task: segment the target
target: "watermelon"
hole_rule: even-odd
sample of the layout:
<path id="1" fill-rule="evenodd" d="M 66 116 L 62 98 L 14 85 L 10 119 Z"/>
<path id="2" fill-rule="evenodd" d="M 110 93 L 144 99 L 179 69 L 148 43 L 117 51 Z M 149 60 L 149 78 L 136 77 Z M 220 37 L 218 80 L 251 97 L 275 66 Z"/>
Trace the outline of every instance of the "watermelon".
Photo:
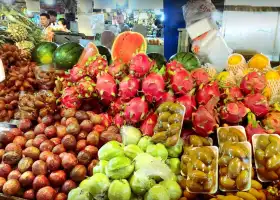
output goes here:
<path id="1" fill-rule="evenodd" d="M 147 44 L 146 40 L 142 34 L 135 32 L 130 31 L 126 31 L 124 32 L 119 34 L 116 38 L 113 44 L 112 49 L 112 59 L 113 61 L 117 60 L 121 60 L 123 63 L 128 64 L 131 60 L 134 55 L 140 53 L 146 53 L 147 48 Z"/>
<path id="2" fill-rule="evenodd" d="M 111 53 L 109 49 L 107 47 L 100 45 L 101 46 L 97 46 L 99 53 L 100 54 L 106 56 L 106 57 L 108 64 L 111 64 Z"/>
<path id="3" fill-rule="evenodd" d="M 199 60 L 193 53 L 187 52 L 180 52 L 170 57 L 170 61 L 175 60 L 183 64 L 185 69 L 188 69 L 186 70 L 191 71 L 197 68 L 201 67 L 200 61 Z"/>
<path id="4" fill-rule="evenodd" d="M 155 53 L 149 53 L 147 54 L 150 59 L 155 61 L 159 69 L 164 65 L 165 65 L 167 61 L 166 62 L 166 58 L 161 54 L 157 53 L 153 52 Z"/>
<path id="5" fill-rule="evenodd" d="M 35 47 L 32 53 L 32 60 L 36 62 L 37 64 L 42 65 L 47 64 L 51 64 L 53 61 L 53 54 L 54 52 L 57 48 L 57 44 L 56 44 L 52 42 L 41 42 Z"/>
<path id="6" fill-rule="evenodd" d="M 54 53 L 53 58 L 55 66 L 56 69 L 65 70 L 71 69 L 78 61 L 83 51 L 83 47 L 80 44 L 72 42 L 68 42 L 70 43 L 66 43 L 58 47 Z"/>
<path id="7" fill-rule="evenodd" d="M 99 53 L 97 48 L 95 44 L 93 42 L 89 42 L 85 48 L 84 49 L 81 55 L 77 64 L 81 66 L 84 66 L 88 60 L 88 58 L 94 56 Z"/>

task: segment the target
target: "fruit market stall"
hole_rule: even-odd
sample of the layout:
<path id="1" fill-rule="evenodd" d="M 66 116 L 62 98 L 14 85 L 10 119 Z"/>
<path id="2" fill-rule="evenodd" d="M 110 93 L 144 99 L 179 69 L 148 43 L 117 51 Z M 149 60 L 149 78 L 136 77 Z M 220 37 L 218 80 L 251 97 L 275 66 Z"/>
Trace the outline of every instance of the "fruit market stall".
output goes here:
<path id="1" fill-rule="evenodd" d="M 33 48 L 27 51 L 16 43 L 28 38 L 14 37 L 12 33 L 7 32 L 0 50 L 0 55 L 5 72 L 5 80 L 1 82 L 0 105 L 0 121 L 7 123 L 14 119 L 18 120 L 17 128 L 6 126 L 0 133 L 0 182 L 1 198 L 11 199 L 64 200 L 91 200 L 95 199 L 124 200 L 138 199 L 153 200 L 236 200 L 277 200 L 280 196 L 280 130 L 279 121 L 280 117 L 279 104 L 280 75 L 278 68 L 271 68 L 269 59 L 265 55 L 257 54 L 247 62 L 241 54 L 233 54 L 229 56 L 226 69 L 220 73 L 212 66 L 204 66 L 194 54 L 182 52 L 171 57 L 168 61 L 161 54 L 147 54 L 147 41 L 140 33 L 126 32 L 119 35 L 113 45 L 111 53 L 90 43 L 85 47 L 72 42 L 61 45 L 43 41 L 37 41 Z M 15 21 L 15 26 L 21 26 L 21 22 Z"/>

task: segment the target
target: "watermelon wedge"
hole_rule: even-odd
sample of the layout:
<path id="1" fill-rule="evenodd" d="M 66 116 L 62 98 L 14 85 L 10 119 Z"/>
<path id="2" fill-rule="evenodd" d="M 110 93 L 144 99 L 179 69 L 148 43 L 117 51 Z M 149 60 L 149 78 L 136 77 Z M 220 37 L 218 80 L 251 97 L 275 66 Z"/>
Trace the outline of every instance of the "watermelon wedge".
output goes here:
<path id="1" fill-rule="evenodd" d="M 81 66 L 84 66 L 86 63 L 89 57 L 91 57 L 99 53 L 98 49 L 94 43 L 93 42 L 89 42 L 85 48 L 84 49 L 81 55 L 77 64 Z"/>
<path id="2" fill-rule="evenodd" d="M 139 33 L 135 32 L 127 31 L 118 35 L 115 40 L 112 47 L 112 59 L 113 61 L 118 60 L 120 60 L 125 63 L 129 63 L 131 59 L 135 54 L 142 53 L 146 53 L 147 47 L 147 43 L 143 35 Z"/>

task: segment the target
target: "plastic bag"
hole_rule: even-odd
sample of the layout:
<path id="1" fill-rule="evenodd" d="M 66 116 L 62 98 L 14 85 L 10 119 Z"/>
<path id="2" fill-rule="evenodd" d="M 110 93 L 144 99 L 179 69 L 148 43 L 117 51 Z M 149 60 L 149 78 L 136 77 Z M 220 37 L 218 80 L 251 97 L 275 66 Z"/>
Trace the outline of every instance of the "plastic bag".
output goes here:
<path id="1" fill-rule="evenodd" d="M 51 66 L 46 65 L 44 66 L 38 66 L 34 68 L 34 70 L 36 81 L 40 89 L 48 90 L 52 90 L 55 86 L 55 69 Z"/>
<path id="2" fill-rule="evenodd" d="M 188 26 L 204 18 L 208 18 L 211 17 L 212 12 L 215 10 L 215 7 L 211 0 L 190 0 L 181 8 L 183 9 L 183 13 L 186 24 L 186 26 Z"/>

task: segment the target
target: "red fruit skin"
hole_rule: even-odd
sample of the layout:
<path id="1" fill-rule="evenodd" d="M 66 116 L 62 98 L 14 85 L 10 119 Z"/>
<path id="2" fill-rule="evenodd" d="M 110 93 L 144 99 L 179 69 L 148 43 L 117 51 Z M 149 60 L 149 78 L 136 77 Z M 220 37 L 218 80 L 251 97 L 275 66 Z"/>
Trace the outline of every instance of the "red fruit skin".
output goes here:
<path id="1" fill-rule="evenodd" d="M 20 130 L 24 132 L 29 130 L 31 128 L 32 124 L 31 120 L 27 119 L 24 119 L 20 120 L 20 121 L 18 126 Z"/>
<path id="2" fill-rule="evenodd" d="M 140 129 L 143 135 L 152 136 L 153 136 L 154 132 L 154 128 L 157 122 L 157 115 L 154 113 L 150 113 L 147 117 L 142 123 L 140 127 Z"/>
<path id="3" fill-rule="evenodd" d="M 179 104 L 184 105 L 186 110 L 185 109 L 185 113 L 184 120 L 186 121 L 190 121 L 192 117 L 192 114 L 196 108 L 196 105 L 195 96 L 194 96 L 190 94 L 187 94 L 182 96 L 178 98 L 177 98 L 176 102 L 181 103 Z"/>
<path id="4" fill-rule="evenodd" d="M 58 193 L 55 198 L 55 200 L 67 200 L 67 195 L 63 193 Z"/>
<path id="5" fill-rule="evenodd" d="M 80 80 L 79 81 L 77 84 L 77 93 L 79 94 L 79 98 L 89 98 L 93 96 L 94 91 L 95 83 L 91 78 L 87 76 Z"/>
<path id="6" fill-rule="evenodd" d="M 136 55 L 132 58 L 129 68 L 129 73 L 133 76 L 140 78 L 147 74 L 153 66 L 154 62 L 152 62 L 146 54 L 141 53 Z"/>
<path id="7" fill-rule="evenodd" d="M 153 72 L 151 73 L 143 79 L 142 84 L 142 90 L 147 101 L 151 103 L 154 102 L 156 102 L 160 100 L 164 92 L 165 84 L 163 76 L 158 73 L 155 73 Z"/>
<path id="8" fill-rule="evenodd" d="M 255 114 L 257 118 L 261 118 L 267 115 L 269 111 L 269 104 L 266 97 L 259 93 L 254 93 L 256 94 L 249 94 L 245 97 L 244 102 L 245 106 L 247 107 Z"/>
<path id="9" fill-rule="evenodd" d="M 52 151 L 52 149 L 53 149 L 55 145 L 52 141 L 48 140 L 45 140 L 45 141 L 41 143 L 39 148 L 41 152 L 46 151 Z"/>
<path id="10" fill-rule="evenodd" d="M 132 98 L 136 96 L 138 91 L 139 91 L 140 85 L 140 80 L 137 78 L 130 75 L 128 76 L 127 76 L 123 79 L 122 80 L 119 84 L 119 91 L 118 95 L 120 98 L 120 99 L 124 101 L 128 101 Z"/>
<path id="11" fill-rule="evenodd" d="M 55 154 L 54 154 L 50 156 L 49 156 L 46 161 L 46 164 L 49 171 L 54 171 L 59 169 L 61 164 L 61 160 L 59 156 Z"/>
<path id="12" fill-rule="evenodd" d="M 36 191 L 40 189 L 41 188 L 46 187 L 44 186 L 48 186 L 50 185 L 49 181 L 45 175 L 39 175 L 37 176 L 36 176 L 34 180 L 32 186 L 33 184 L 33 189 Z"/>
<path id="13" fill-rule="evenodd" d="M 34 162 L 32 166 L 32 171 L 34 175 L 46 175 L 47 173 L 47 166 L 45 162 L 41 160 L 38 160 Z"/>
<path id="14" fill-rule="evenodd" d="M 54 200 L 56 196 L 56 192 L 57 194 L 56 189 L 55 191 L 52 187 L 48 186 L 45 186 L 47 187 L 42 188 L 37 192 L 36 197 L 37 200 Z"/>
<path id="15" fill-rule="evenodd" d="M 145 100 L 140 97 L 136 97 L 134 98 L 128 102 L 126 106 L 124 115 L 126 122 L 131 124 L 135 124 L 139 122 L 144 119 L 148 112 L 148 104 Z"/>
<path id="16" fill-rule="evenodd" d="M 280 135 L 280 112 L 273 111 L 273 112 L 268 113 L 263 121 L 262 120 L 264 127 L 265 125 L 265 129 L 268 130 L 268 133 L 275 133 Z"/>
<path id="17" fill-rule="evenodd" d="M 105 127 L 108 127 L 110 124 L 111 126 L 112 120 L 111 116 L 108 115 L 108 113 L 102 113 L 98 115 L 100 116 L 102 120 L 101 119 L 101 124 L 99 124 Z"/>
<path id="18" fill-rule="evenodd" d="M 76 87 L 72 86 L 73 87 L 67 87 L 63 90 L 61 98 L 61 102 L 63 106 L 67 108 L 71 108 L 78 109 L 81 105 L 81 101 L 78 97 L 78 95 Z"/>
<path id="19" fill-rule="evenodd" d="M 66 194 L 68 194 L 71 190 L 76 188 L 77 186 L 77 184 L 72 180 L 66 180 L 62 186 L 61 191 Z"/>
<path id="20" fill-rule="evenodd" d="M 196 99 L 198 104 L 206 105 L 211 98 L 214 97 L 220 97 L 220 94 L 221 96 L 219 89 L 218 84 L 216 81 L 205 85 L 201 85 L 197 91 L 196 95 Z"/>
<path id="21" fill-rule="evenodd" d="M 49 140 L 51 141 L 56 145 L 60 144 L 61 143 L 61 139 L 59 138 L 53 138 Z"/>
<path id="22" fill-rule="evenodd" d="M 57 131 L 55 126 L 51 125 L 51 126 L 46 127 L 45 132 L 44 130 L 45 135 L 49 138 L 53 138 L 56 137 L 56 133 Z"/>
<path id="23" fill-rule="evenodd" d="M 248 123 L 246 127 L 245 128 L 246 133 L 247 137 L 247 140 L 252 143 L 252 136 L 255 134 L 266 134 L 267 132 L 259 123 L 258 121 L 257 123 L 255 116 L 254 117 L 253 113 L 249 113 L 248 116 Z"/>
<path id="24" fill-rule="evenodd" d="M 97 77 L 96 88 L 96 89 L 98 93 L 101 98 L 102 102 L 106 105 L 110 104 L 110 102 L 114 101 L 116 97 L 117 93 L 117 87 L 116 83 L 114 79 L 110 74 L 104 73 L 104 74 Z"/>
<path id="25" fill-rule="evenodd" d="M 175 100 L 176 100 L 173 92 L 172 91 L 172 90 L 167 91 L 169 92 L 164 92 L 161 97 L 159 101 L 157 102 L 156 103 L 156 107 L 157 107 L 161 104 L 165 102 L 175 102 Z"/>
<path id="26" fill-rule="evenodd" d="M 124 63 L 119 60 L 115 60 L 109 67 L 108 69 L 108 73 L 114 77 L 116 79 L 121 79 L 124 75 L 126 73 L 126 69 L 127 67 Z"/>
<path id="27" fill-rule="evenodd" d="M 26 190 L 23 195 L 23 197 L 24 199 L 33 200 L 35 199 L 35 193 L 33 189 L 28 189 L 30 190 Z"/>
<path id="28" fill-rule="evenodd" d="M 230 102 L 221 107 L 220 112 L 220 118 L 226 122 L 230 124 L 236 124 L 242 121 L 243 119 L 249 111 L 249 109 L 245 107 L 245 105 L 241 102 Z"/>
<path id="29" fill-rule="evenodd" d="M 113 124 L 117 126 L 119 128 L 125 124 L 125 121 L 123 116 L 119 113 L 118 114 L 117 113 L 113 119 Z"/>
<path id="30" fill-rule="evenodd" d="M 107 61 L 103 56 L 99 55 L 97 55 L 97 57 L 88 65 L 87 69 L 87 73 L 90 77 L 94 79 L 99 75 L 100 75 L 100 73 L 104 72 L 107 66 L 108 66 L 108 62 Z"/>
<path id="31" fill-rule="evenodd" d="M 11 166 L 7 164 L 1 163 L 0 166 L 0 177 L 7 178 L 7 177 L 12 170 Z"/>
<path id="32" fill-rule="evenodd" d="M 9 131 L 15 136 L 22 136 L 23 134 L 23 132 L 18 128 L 13 128 Z"/>
<path id="33" fill-rule="evenodd" d="M 175 74 L 170 78 L 171 87 L 175 93 L 175 94 L 180 95 L 184 95 L 188 93 L 194 87 L 194 83 L 192 78 L 190 74 L 187 70 L 183 69 L 179 70 L 181 71 L 175 72 Z"/>
<path id="34" fill-rule="evenodd" d="M 244 76 L 240 84 L 240 88 L 242 92 L 246 95 L 250 93 L 261 93 L 264 89 L 266 86 L 266 82 L 265 75 L 257 72 L 251 72 Z"/>
<path id="35" fill-rule="evenodd" d="M 206 83 L 210 82 L 210 78 L 208 74 L 205 70 L 206 69 L 200 68 L 196 69 L 191 72 L 191 75 L 195 82 L 197 86 L 201 85 L 202 84 L 208 84 Z"/>
<path id="36" fill-rule="evenodd" d="M 78 66 L 77 65 L 73 67 L 70 71 L 70 77 L 72 82 L 76 82 L 85 77 L 86 75 L 86 69 L 85 71 L 84 67 Z"/>
<path id="37" fill-rule="evenodd" d="M 243 96 L 242 92 L 239 87 L 235 86 L 232 87 L 228 88 L 227 88 L 223 90 L 221 94 L 221 98 L 225 100 L 225 102 L 235 102 L 243 99 L 244 98 L 244 94 Z"/>
<path id="38" fill-rule="evenodd" d="M 14 179 L 19 180 L 19 179 L 21 175 L 21 174 L 18 170 L 14 170 L 10 172 L 7 178 L 7 180 Z"/>
<path id="39" fill-rule="evenodd" d="M 195 135 L 196 134 L 193 129 L 185 129 L 183 128 L 181 132 L 180 138 L 181 137 L 185 142 L 187 140 L 188 136 L 193 135 Z"/>
<path id="40" fill-rule="evenodd" d="M 43 123 L 40 123 L 36 125 L 34 129 L 34 131 L 35 135 L 44 134 L 44 132 L 47 126 Z"/>
<path id="41" fill-rule="evenodd" d="M 125 105 L 124 99 L 123 101 L 120 97 L 115 100 L 116 101 L 111 102 L 110 106 L 107 112 L 110 114 L 108 115 L 114 116 L 119 113 L 123 111 L 124 103 Z"/>
<path id="42" fill-rule="evenodd" d="M 49 176 L 49 179 L 52 186 L 57 187 L 61 186 L 66 180 L 66 174 L 63 170 L 60 170 L 52 172 Z"/>
<path id="43" fill-rule="evenodd" d="M 62 162 L 61 163 L 64 169 L 69 170 L 67 169 L 72 169 L 74 167 L 78 164 L 78 160 L 77 159 L 73 154 L 69 153 L 65 154 L 62 158 Z"/>

